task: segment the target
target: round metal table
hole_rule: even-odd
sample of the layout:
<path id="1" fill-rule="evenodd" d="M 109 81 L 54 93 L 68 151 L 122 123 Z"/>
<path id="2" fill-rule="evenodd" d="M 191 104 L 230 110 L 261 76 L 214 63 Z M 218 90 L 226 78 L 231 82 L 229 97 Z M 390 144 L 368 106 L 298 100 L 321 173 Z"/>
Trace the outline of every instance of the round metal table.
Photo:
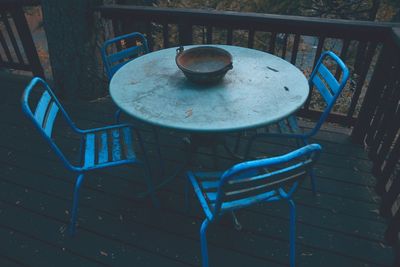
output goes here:
<path id="1" fill-rule="evenodd" d="M 197 133 L 214 133 L 244 130 L 270 124 L 286 117 L 298 110 L 306 101 L 309 91 L 308 81 L 302 72 L 292 64 L 276 56 L 257 50 L 233 46 L 221 45 L 215 45 L 230 52 L 233 58 L 233 69 L 229 71 L 220 83 L 213 85 L 198 85 L 188 81 L 175 62 L 176 48 L 172 48 L 161 50 L 144 55 L 128 63 L 115 73 L 110 83 L 110 94 L 116 105 L 129 115 L 138 119 L 154 125 Z M 185 49 L 192 47 L 187 45 Z"/>

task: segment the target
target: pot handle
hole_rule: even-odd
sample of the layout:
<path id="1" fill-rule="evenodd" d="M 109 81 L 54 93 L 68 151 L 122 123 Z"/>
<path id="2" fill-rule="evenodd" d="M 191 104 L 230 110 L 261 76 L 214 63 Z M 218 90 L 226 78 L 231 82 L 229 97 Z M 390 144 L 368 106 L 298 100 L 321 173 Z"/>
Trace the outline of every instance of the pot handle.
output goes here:
<path id="1" fill-rule="evenodd" d="M 176 51 L 177 55 L 181 54 L 184 50 L 184 48 L 185 47 L 181 46 L 180 47 L 176 49 Z"/>
<path id="2" fill-rule="evenodd" d="M 226 66 L 223 70 L 225 71 L 229 71 L 229 70 L 233 69 L 233 63 L 231 62 L 230 64 Z"/>

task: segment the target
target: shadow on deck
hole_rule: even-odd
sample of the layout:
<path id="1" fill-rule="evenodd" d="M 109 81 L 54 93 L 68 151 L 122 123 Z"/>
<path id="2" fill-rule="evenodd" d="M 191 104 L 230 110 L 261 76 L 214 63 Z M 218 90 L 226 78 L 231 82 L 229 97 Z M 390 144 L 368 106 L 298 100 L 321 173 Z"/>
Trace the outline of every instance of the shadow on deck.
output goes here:
<path id="1" fill-rule="evenodd" d="M 0 145 L 0 266 L 175 266 L 200 266 L 199 229 L 203 215 L 196 200 L 192 200 L 192 211 L 184 213 L 183 189 L 185 180 L 183 174 L 158 193 L 162 206 L 159 210 L 152 207 L 149 200 L 133 198 L 133 193 L 144 189 L 145 185 L 139 170 L 123 167 L 95 173 L 89 176 L 82 187 L 77 237 L 70 238 L 66 232 L 70 213 L 74 176 L 64 168 L 21 111 L 20 96 L 29 79 L 0 74 L 1 93 L 0 108 L 1 137 Z M 316 168 L 319 195 L 313 196 L 307 180 L 294 196 L 298 208 L 297 249 L 297 266 L 390 266 L 392 262 L 392 250 L 382 244 L 385 222 L 378 214 L 378 200 L 373 190 L 374 178 L 370 172 L 370 163 L 361 147 L 350 143 L 344 130 L 330 126 L 321 131 L 313 141 L 321 144 L 323 148 L 322 156 Z M 217 225 L 210 226 L 208 235 L 211 266 L 286 266 L 288 262 L 289 210 L 285 203 L 272 203 L 247 209 L 237 213 L 244 230 L 236 231 L 228 218 Z M 115 109 L 110 99 L 100 99 L 96 102 L 66 105 L 67 110 L 78 125 L 84 128 L 112 123 Z M 169 130 L 161 130 L 161 147 L 170 174 L 183 162 L 184 152 L 181 140 L 183 135 Z M 269 154 L 283 153 L 294 148 L 291 143 L 280 140 L 269 140 L 255 146 L 256 150 Z M 150 127 L 139 124 L 154 162 L 153 169 L 157 169 L 154 141 Z M 197 153 L 197 161 L 201 168 L 213 168 L 212 152 L 206 149 Z M 218 152 L 218 164 L 222 170 L 234 163 L 222 150 Z M 73 142 L 65 135 L 65 142 Z M 154 177 L 159 183 L 162 178 Z"/>

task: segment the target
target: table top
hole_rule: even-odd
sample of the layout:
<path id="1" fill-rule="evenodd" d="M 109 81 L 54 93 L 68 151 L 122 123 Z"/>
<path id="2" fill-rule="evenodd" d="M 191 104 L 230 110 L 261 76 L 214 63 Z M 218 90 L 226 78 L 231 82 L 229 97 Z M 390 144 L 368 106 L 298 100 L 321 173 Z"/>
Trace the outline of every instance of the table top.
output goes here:
<path id="1" fill-rule="evenodd" d="M 115 104 L 126 113 L 138 119 L 154 125 L 193 132 L 222 132 L 235 131 L 262 126 L 278 121 L 298 110 L 306 101 L 309 91 L 308 81 L 302 72 L 292 64 L 278 57 L 261 51 L 241 47 L 222 45 L 214 45 L 228 51 L 232 54 L 233 62 L 233 69 L 228 72 L 220 83 L 213 85 L 200 85 L 189 82 L 175 62 L 176 48 L 172 48 L 161 50 L 144 55 L 126 64 L 115 73 L 110 83 L 110 94 Z M 196 46 L 185 46 L 186 49 Z"/>

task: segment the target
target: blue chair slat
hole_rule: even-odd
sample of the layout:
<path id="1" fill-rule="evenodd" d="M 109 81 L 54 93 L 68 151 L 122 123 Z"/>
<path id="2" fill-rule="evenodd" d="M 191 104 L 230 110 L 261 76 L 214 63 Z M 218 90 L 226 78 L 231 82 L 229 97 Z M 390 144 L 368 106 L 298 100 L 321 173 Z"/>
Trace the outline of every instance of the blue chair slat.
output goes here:
<path id="1" fill-rule="evenodd" d="M 84 173 L 97 169 L 125 164 L 136 164 L 140 163 L 136 158 L 134 153 L 130 127 L 127 123 L 118 125 L 86 130 L 82 130 L 76 127 L 51 90 L 48 84 L 42 78 L 34 77 L 26 88 L 22 97 L 22 110 L 29 119 L 33 121 L 36 127 L 51 147 L 60 158 L 65 166 L 78 174 L 75 184 L 74 195 L 71 217 L 70 232 L 74 235 L 77 211 L 79 190 L 84 177 Z M 78 166 L 70 163 L 56 143 L 55 138 L 51 137 L 56 118 L 60 112 L 68 125 L 76 134 L 80 135 L 80 139 L 79 158 L 81 159 Z M 36 88 L 43 92 L 37 102 L 34 112 L 30 104 L 30 98 L 31 92 Z M 150 174 L 146 166 L 147 182 L 154 205 L 158 206 L 158 202 L 155 196 L 153 186 L 149 176 Z M 111 140 L 112 152 L 112 160 L 108 157 L 109 145 L 109 140 Z M 122 159 L 121 144 L 123 144 L 126 158 Z M 121 130 L 123 134 L 122 139 L 119 131 Z M 96 154 L 98 157 L 98 163 L 96 163 Z M 146 158 L 144 163 L 148 164 Z M 144 147 L 142 143 L 141 147 Z"/>
<path id="2" fill-rule="evenodd" d="M 219 179 L 215 180 L 202 181 L 201 184 L 203 189 L 206 190 L 212 190 L 218 187 L 219 185 Z"/>
<path id="3" fill-rule="evenodd" d="M 45 118 L 47 110 L 51 100 L 51 98 L 50 94 L 46 91 L 44 91 L 38 103 L 35 111 L 35 115 L 34 115 L 36 120 L 41 127 L 43 127 L 44 118 Z"/>
<path id="4" fill-rule="evenodd" d="M 112 143 L 112 159 L 113 161 L 117 161 L 121 160 L 121 151 L 120 138 L 120 134 L 118 129 L 113 129 L 112 131 L 111 129 Z"/>
<path id="5" fill-rule="evenodd" d="M 312 80 L 312 81 L 325 100 L 326 102 L 330 103 L 333 99 L 333 97 L 331 93 L 327 87 L 318 75 L 315 75 Z"/>
<path id="6" fill-rule="evenodd" d="M 122 138 L 124 145 L 124 149 L 126 158 L 129 159 L 134 159 L 136 156 L 134 150 L 133 152 L 132 135 L 130 128 L 125 127 L 127 128 L 122 128 Z"/>
<path id="7" fill-rule="evenodd" d="M 53 128 L 54 122 L 57 116 L 59 108 L 56 102 L 51 102 L 50 107 L 48 110 L 44 123 L 44 130 L 46 134 L 50 137 L 53 130 Z"/>
<path id="8" fill-rule="evenodd" d="M 225 202 L 221 205 L 221 211 L 225 212 L 228 211 L 235 210 L 240 208 L 244 208 L 251 205 L 261 202 L 266 201 L 270 202 L 280 200 L 281 198 L 277 192 L 273 191 L 267 191 L 267 192 L 251 197 L 244 198 L 239 200 L 233 200 Z"/>
<path id="9" fill-rule="evenodd" d="M 271 192 L 288 183 L 292 183 L 295 179 L 296 181 L 304 179 L 308 173 L 309 170 L 312 166 L 312 161 L 308 160 L 297 164 L 288 168 L 274 172 L 265 173 L 260 175 L 254 176 L 250 176 L 244 179 L 232 180 L 227 183 L 223 186 L 225 194 L 222 199 L 223 203 L 228 202 L 235 201 L 239 201 L 236 203 L 241 204 L 239 200 L 242 199 L 255 198 L 268 192 Z"/>
<path id="10" fill-rule="evenodd" d="M 107 138 L 108 138 L 107 132 L 101 132 L 99 138 L 98 158 L 98 163 L 101 164 L 105 163 L 109 161 L 108 154 L 108 142 Z"/>
<path id="11" fill-rule="evenodd" d="M 142 54 L 146 54 L 149 51 L 146 38 L 141 33 L 135 32 L 132 33 L 116 37 L 112 39 L 106 41 L 103 45 L 101 49 L 101 53 L 105 69 L 110 81 L 117 70 L 130 61 Z M 125 47 L 121 50 L 110 54 L 107 51 L 108 48 L 113 45 L 120 45 L 122 40 L 136 39 L 135 38 L 140 40 L 140 44 L 129 47 Z M 113 64 L 117 62 L 119 64 Z"/>
<path id="12" fill-rule="evenodd" d="M 113 64 L 113 63 L 121 61 L 121 60 L 125 61 L 129 60 L 128 61 L 132 59 L 132 57 L 137 57 L 145 50 L 141 47 L 143 46 L 135 46 L 133 47 L 127 48 L 123 50 L 110 55 L 107 58 L 109 64 Z"/>
<path id="13" fill-rule="evenodd" d="M 91 133 L 90 133 L 86 135 L 85 142 L 84 164 L 85 169 L 86 168 L 91 167 L 95 165 L 95 134 Z"/>
<path id="14" fill-rule="evenodd" d="M 329 86 L 331 90 L 333 93 L 337 93 L 339 89 L 340 85 L 339 83 L 334 76 L 327 68 L 324 64 L 321 64 L 318 69 L 318 71 Z"/>
<path id="15" fill-rule="evenodd" d="M 250 161 L 237 164 L 224 172 L 203 173 L 188 172 L 187 176 L 194 189 L 196 195 L 206 216 L 200 230 L 200 235 L 202 255 L 202 267 L 208 267 L 208 254 L 206 234 L 207 228 L 210 223 L 219 219 L 224 213 L 229 212 L 246 207 L 261 202 L 269 202 L 285 200 L 289 203 L 290 209 L 290 266 L 294 267 L 295 261 L 295 206 L 291 196 L 297 188 L 299 182 L 303 180 L 306 176 L 311 174 L 314 165 L 319 156 L 321 148 L 318 144 L 311 144 L 281 156 Z M 283 188 L 289 188 L 288 192 Z"/>

